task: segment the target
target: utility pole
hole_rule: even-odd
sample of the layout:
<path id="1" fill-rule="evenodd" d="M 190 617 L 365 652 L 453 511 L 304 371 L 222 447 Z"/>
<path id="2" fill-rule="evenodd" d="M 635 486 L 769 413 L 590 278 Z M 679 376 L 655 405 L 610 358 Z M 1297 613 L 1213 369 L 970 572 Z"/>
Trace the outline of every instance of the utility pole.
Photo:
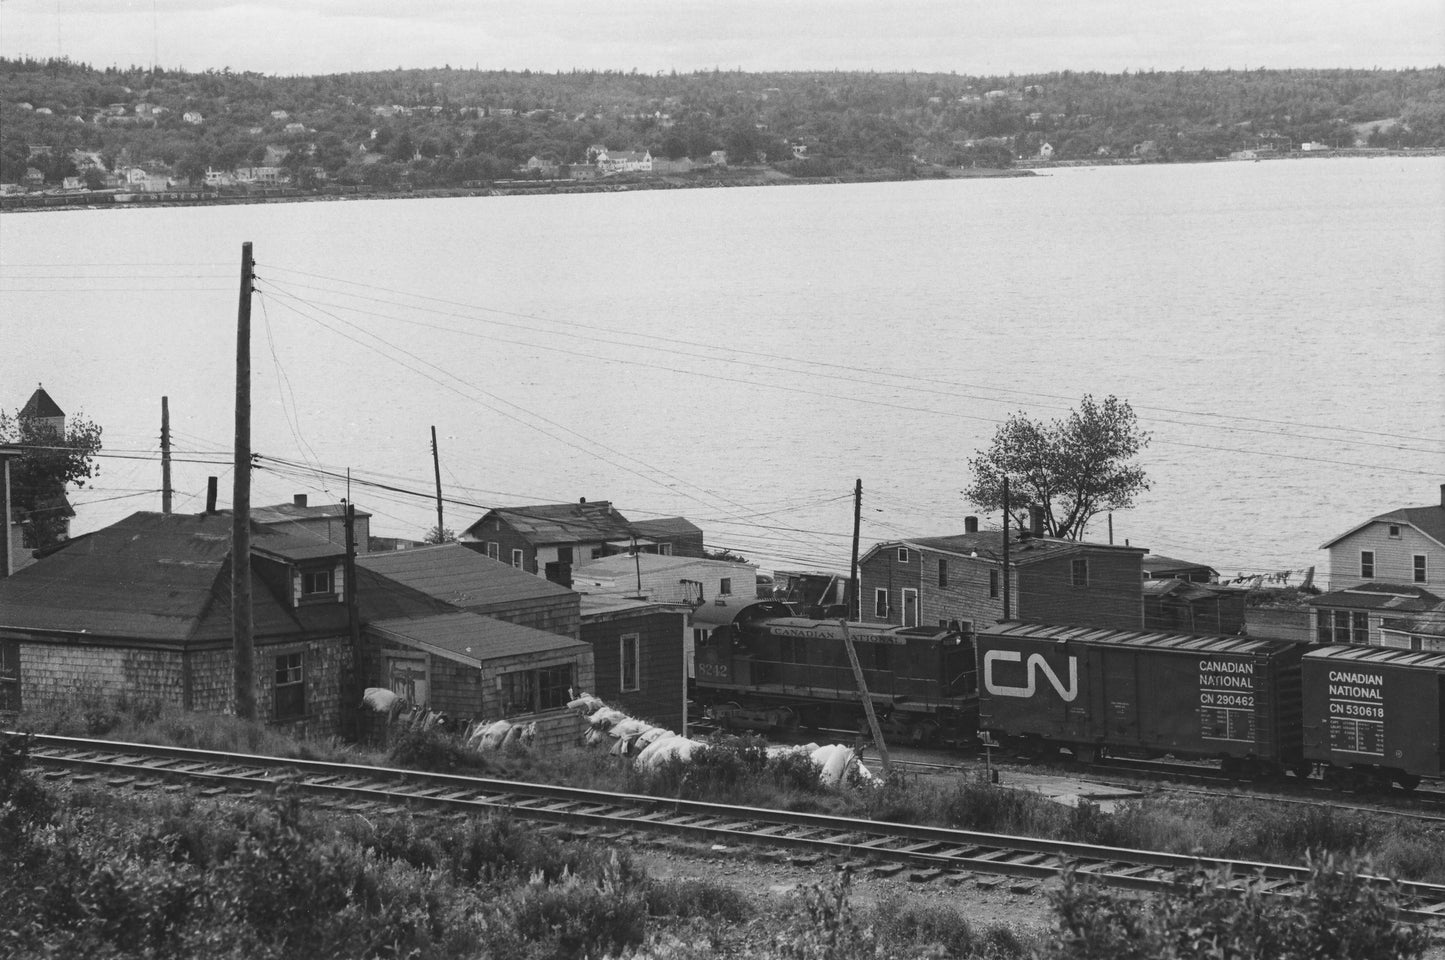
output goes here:
<path id="1" fill-rule="evenodd" d="M 845 615 L 861 619 L 861 602 L 857 572 L 858 564 L 862 491 L 861 478 L 855 479 L 853 534 L 848 589 L 848 597 L 845 603 Z"/>
<path id="2" fill-rule="evenodd" d="M 431 429 L 431 441 L 434 465 L 435 488 L 436 494 L 437 529 L 437 543 L 444 542 L 443 502 L 439 463 L 439 456 L 435 425 Z"/>
<path id="3" fill-rule="evenodd" d="M 348 493 L 345 509 L 345 532 L 346 548 L 344 574 L 345 578 L 344 589 L 352 656 L 352 682 L 353 694 L 350 701 L 353 705 L 360 703 L 362 696 L 364 671 L 356 577 L 356 562 L 357 550 L 355 524 L 355 508 Z"/>
<path id="4" fill-rule="evenodd" d="M 854 532 L 849 584 L 849 598 L 845 606 L 845 615 L 840 621 L 843 642 L 856 682 L 872 737 L 879 750 L 885 777 L 891 773 L 891 760 L 876 715 L 863 670 L 850 635 L 846 612 L 852 610 L 853 597 L 857 594 L 857 564 L 862 491 L 861 478 L 855 480 L 854 515 Z"/>
<path id="5" fill-rule="evenodd" d="M 255 654 L 252 615 L 252 593 L 250 571 L 251 542 L 249 524 L 251 455 L 250 420 L 250 315 L 253 274 L 252 243 L 247 240 L 242 247 L 237 332 L 234 459 L 233 525 L 231 557 L 232 573 L 233 667 L 236 714 L 240 719 L 254 721 L 257 717 L 255 686 Z"/>
<path id="6" fill-rule="evenodd" d="M 169 515 L 172 511 L 171 448 L 169 422 L 168 397 L 163 395 L 161 405 L 162 420 L 160 441 L 162 457 L 162 514 Z"/>
<path id="7" fill-rule="evenodd" d="M 1010 557 L 1010 535 L 1009 531 L 1010 505 L 1008 480 L 1006 475 L 1003 479 L 1003 514 L 1002 587 L 1003 615 L 1000 622 L 1007 622 L 1010 618 L 1010 605 L 1011 595 L 1009 561 Z"/>

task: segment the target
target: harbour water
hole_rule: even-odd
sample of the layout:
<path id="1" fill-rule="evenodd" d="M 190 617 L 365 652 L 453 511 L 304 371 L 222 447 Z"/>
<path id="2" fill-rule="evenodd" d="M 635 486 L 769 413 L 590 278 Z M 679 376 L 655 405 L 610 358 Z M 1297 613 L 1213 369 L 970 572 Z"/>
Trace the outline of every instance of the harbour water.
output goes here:
<path id="1" fill-rule="evenodd" d="M 1445 158 L 1065 169 L 1029 178 L 493 198 L 392 200 L 15 214 L 0 216 L 0 405 L 13 412 L 40 381 L 61 406 L 104 425 L 107 452 L 98 481 L 74 495 L 77 534 L 158 504 L 160 397 L 168 395 L 175 438 L 177 510 L 200 510 L 208 474 L 219 474 L 227 503 L 240 244 L 252 240 L 258 267 L 253 313 L 254 449 L 264 455 L 253 502 L 344 497 L 348 467 L 375 534 L 420 537 L 435 521 L 429 428 L 437 430 L 450 526 L 460 532 L 489 506 L 608 498 L 632 519 L 683 514 L 703 527 L 710 545 L 735 549 L 769 568 L 846 567 L 854 477 L 864 480 L 863 542 L 961 531 L 968 458 L 1010 412 L 1059 417 L 1085 393 L 1127 397 L 1154 439 L 1143 457 L 1154 486 L 1113 522 L 1115 538 L 1236 573 L 1299 570 L 1322 561 L 1319 543 L 1384 509 L 1438 501 L 1445 464 Z"/>

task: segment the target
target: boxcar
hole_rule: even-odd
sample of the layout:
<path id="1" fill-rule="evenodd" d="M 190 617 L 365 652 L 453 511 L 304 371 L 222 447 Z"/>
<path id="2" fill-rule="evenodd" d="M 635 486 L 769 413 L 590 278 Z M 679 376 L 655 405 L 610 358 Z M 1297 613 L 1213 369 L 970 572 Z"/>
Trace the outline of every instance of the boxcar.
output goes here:
<path id="1" fill-rule="evenodd" d="M 978 631 L 976 642 L 980 688 L 979 723 L 981 731 L 1028 749 L 1067 747 L 1083 761 L 1107 754 L 1219 759 L 1227 772 L 1246 776 L 1291 769 L 1304 776 L 1310 768 L 1303 758 L 1299 719 L 1301 646 L 1283 641 L 1006 623 Z"/>
<path id="2" fill-rule="evenodd" d="M 715 718 L 733 725 L 759 727 L 792 726 L 856 728 L 864 716 L 858 685 L 844 645 L 841 622 L 777 615 L 777 604 L 757 603 L 741 612 L 733 622 L 717 627 L 696 649 L 693 698 Z M 847 625 L 874 707 L 884 719 L 885 731 L 894 737 L 916 741 L 973 739 L 976 728 L 976 687 L 972 645 L 967 635 L 947 629 L 852 623 Z"/>
<path id="3" fill-rule="evenodd" d="M 1304 748 L 1306 758 L 1323 764 L 1325 777 L 1350 785 L 1392 781 L 1410 790 L 1423 778 L 1440 778 L 1442 744 L 1445 740 L 1445 655 L 1379 647 L 1332 646 L 1310 650 L 1302 661 Z"/>

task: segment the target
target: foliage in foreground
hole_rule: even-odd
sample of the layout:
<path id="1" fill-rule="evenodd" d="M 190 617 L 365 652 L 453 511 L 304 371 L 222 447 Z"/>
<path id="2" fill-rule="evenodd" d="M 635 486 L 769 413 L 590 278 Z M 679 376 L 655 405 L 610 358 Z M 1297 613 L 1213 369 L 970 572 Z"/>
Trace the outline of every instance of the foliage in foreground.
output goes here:
<path id="1" fill-rule="evenodd" d="M 652 880 L 627 855 L 588 843 L 562 843 L 527 826 L 500 819 L 460 821 L 307 813 L 281 788 L 269 806 L 78 788 L 56 795 L 26 772 L 25 741 L 9 737 L 0 746 L 0 937 L 0 954 L 8 957 L 439 958 L 510 960 L 603 956 L 695 960 L 744 955 L 784 960 L 943 957 L 991 960 L 1115 958 L 1212 958 L 1419 957 L 1424 935 L 1399 923 L 1392 889 L 1365 883 L 1354 861 L 1316 860 L 1308 894 L 1297 901 L 1264 898 L 1256 886 L 1235 894 L 1206 874 L 1184 879 L 1168 896 L 1140 901 L 1086 886 L 1070 875 L 1054 902 L 1059 931 L 1050 938 L 998 926 L 978 929 L 957 911 L 894 896 L 871 907 L 853 907 L 847 871 L 791 900 L 761 904 L 722 882 Z"/>
<path id="2" fill-rule="evenodd" d="M 1429 943 L 1428 932 L 1400 921 L 1396 889 L 1367 881 L 1367 863 L 1327 857 L 1310 862 L 1311 877 L 1299 898 L 1265 897 L 1260 882 L 1251 882 L 1242 891 L 1230 885 L 1226 877 L 1202 871 L 1182 878 L 1169 893 L 1153 899 L 1137 899 L 1082 883 L 1072 870 L 1066 873 L 1062 889 L 1052 898 L 1060 931 L 1043 955 L 1046 960 L 1315 960 L 1338 957 L 1353 960 L 1405 960 L 1422 956 Z"/>

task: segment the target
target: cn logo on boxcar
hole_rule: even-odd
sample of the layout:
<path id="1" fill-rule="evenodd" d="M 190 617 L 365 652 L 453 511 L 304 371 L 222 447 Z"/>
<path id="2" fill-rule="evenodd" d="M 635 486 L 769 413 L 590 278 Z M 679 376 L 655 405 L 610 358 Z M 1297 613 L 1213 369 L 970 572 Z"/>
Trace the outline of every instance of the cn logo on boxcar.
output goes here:
<path id="1" fill-rule="evenodd" d="M 1026 682 L 1022 687 L 998 682 L 994 674 L 995 664 L 1001 661 L 1008 663 L 1017 663 L 1024 659 L 1019 651 L 991 650 L 983 655 L 984 687 L 990 693 L 998 696 L 1032 698 L 1036 692 L 1038 674 L 1042 674 L 1064 702 L 1071 703 L 1078 697 L 1078 657 L 1068 656 L 1068 683 L 1064 684 L 1041 653 L 1030 654 L 1025 662 Z"/>

